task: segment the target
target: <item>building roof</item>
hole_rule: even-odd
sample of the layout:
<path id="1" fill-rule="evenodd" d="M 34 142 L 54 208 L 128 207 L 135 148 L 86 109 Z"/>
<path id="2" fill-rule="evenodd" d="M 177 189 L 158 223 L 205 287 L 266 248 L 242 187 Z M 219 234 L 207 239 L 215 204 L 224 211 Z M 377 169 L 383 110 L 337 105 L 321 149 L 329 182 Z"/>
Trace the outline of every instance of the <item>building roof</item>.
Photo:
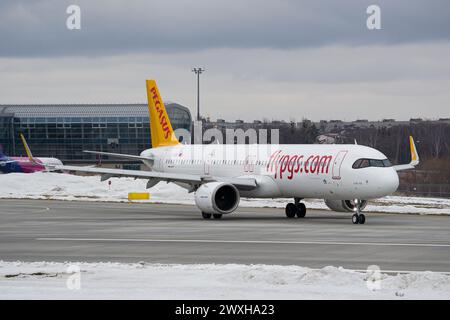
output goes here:
<path id="1" fill-rule="evenodd" d="M 0 116 L 3 114 L 14 114 L 14 117 L 20 118 L 35 117 L 109 117 L 107 116 L 116 117 L 126 116 L 137 117 L 148 117 L 148 109 L 147 104 L 35 104 L 31 105 L 0 105 Z M 180 109 L 190 113 L 189 109 L 186 107 L 176 103 L 167 103 L 166 105 L 167 109 Z"/>

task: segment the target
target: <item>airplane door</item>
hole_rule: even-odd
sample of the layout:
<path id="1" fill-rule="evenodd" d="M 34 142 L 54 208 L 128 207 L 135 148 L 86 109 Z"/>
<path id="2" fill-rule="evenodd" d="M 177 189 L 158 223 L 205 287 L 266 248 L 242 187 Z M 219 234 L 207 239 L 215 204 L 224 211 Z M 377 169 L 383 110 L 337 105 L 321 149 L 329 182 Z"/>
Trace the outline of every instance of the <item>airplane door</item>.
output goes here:
<path id="1" fill-rule="evenodd" d="M 165 166 L 164 166 L 166 162 L 167 158 L 166 159 L 167 153 L 168 152 L 164 151 L 159 154 L 158 154 L 156 162 L 155 162 L 157 170 L 164 172 L 165 170 Z"/>
<path id="2" fill-rule="evenodd" d="M 332 179 L 339 180 L 341 179 L 340 172 L 342 163 L 344 159 L 348 152 L 349 151 L 340 151 L 334 160 L 332 170 Z"/>
<path id="3" fill-rule="evenodd" d="M 204 163 L 204 174 L 206 175 L 210 175 L 210 172 L 212 159 L 215 153 L 215 151 L 213 150 L 209 151 L 209 149 L 206 153 Z"/>
<path id="4" fill-rule="evenodd" d="M 205 175 L 209 175 L 210 173 L 211 160 L 207 158 L 206 160 L 205 158 L 204 167 L 204 173 Z"/>
<path id="5" fill-rule="evenodd" d="M 155 167 L 157 171 L 164 171 L 163 162 L 163 160 L 161 159 L 157 159 L 155 162 Z"/>
<path id="6" fill-rule="evenodd" d="M 252 173 L 254 172 L 255 164 L 255 160 L 253 160 L 257 157 L 250 155 L 245 158 L 244 167 L 244 172 Z"/>

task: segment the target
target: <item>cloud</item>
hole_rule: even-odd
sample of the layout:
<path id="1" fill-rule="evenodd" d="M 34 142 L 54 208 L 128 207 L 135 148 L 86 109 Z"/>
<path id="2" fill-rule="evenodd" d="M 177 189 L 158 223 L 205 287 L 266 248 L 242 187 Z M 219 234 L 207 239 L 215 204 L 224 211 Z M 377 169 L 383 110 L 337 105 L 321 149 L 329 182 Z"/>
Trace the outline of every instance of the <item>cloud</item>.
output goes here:
<path id="1" fill-rule="evenodd" d="M 314 120 L 337 118 L 352 120 L 358 118 L 380 119 L 385 118 L 408 119 L 412 117 L 450 117 L 450 61 L 450 3 L 446 0 L 423 1 L 361 0 L 303 0 L 260 1 L 256 0 L 168 0 L 164 1 L 130 0 L 91 1 L 87 0 L 2 0 L 0 6 L 0 103 L 96 103 L 145 102 L 144 78 L 156 78 L 164 98 L 187 105 L 194 111 L 196 102 L 196 83 L 190 68 L 197 66 L 206 67 L 206 72 L 202 76 L 202 113 L 213 118 L 238 119 L 283 119 L 308 117 Z M 369 31 L 366 27 L 366 8 L 374 2 L 381 7 L 382 30 Z M 66 29 L 66 7 L 74 3 L 81 7 L 81 31 L 73 31 Z"/>
<path id="2" fill-rule="evenodd" d="M 326 119 L 344 119 L 353 120 L 359 118 L 379 119 L 386 118 L 408 119 L 412 117 L 450 117 L 450 60 L 450 43 L 427 43 L 423 44 L 404 44 L 385 46 L 324 46 L 316 48 L 283 50 L 279 49 L 261 49 L 224 48 L 182 52 L 121 54 L 112 56 L 74 57 L 0 58 L 0 103 L 103 103 L 146 102 L 144 79 L 153 78 L 157 80 L 164 99 L 178 102 L 191 108 L 191 112 L 195 114 L 196 98 L 196 82 L 190 67 L 200 65 L 207 69 L 201 77 L 201 92 L 202 114 L 211 118 L 238 119 L 301 119 L 305 117 L 315 120 Z"/>
<path id="3" fill-rule="evenodd" d="M 217 48 L 242 48 L 293 49 L 335 45 L 361 46 L 439 41 L 450 41 L 450 3 L 445 0 L 424 1 L 418 0 L 402 1 L 378 0 L 382 13 L 382 30 L 370 31 L 366 28 L 366 7 L 374 2 L 366 0 L 314 1 L 285 0 L 268 2 L 254 0 L 224 1 L 208 0 L 128 1 L 48 0 L 20 1 L 2 1 L 0 5 L 0 56 L 47 56 L 106 55 L 145 52 L 167 52 L 192 51 Z M 79 4 L 82 14 L 82 28 L 79 32 L 66 29 L 66 8 L 71 4 Z"/>

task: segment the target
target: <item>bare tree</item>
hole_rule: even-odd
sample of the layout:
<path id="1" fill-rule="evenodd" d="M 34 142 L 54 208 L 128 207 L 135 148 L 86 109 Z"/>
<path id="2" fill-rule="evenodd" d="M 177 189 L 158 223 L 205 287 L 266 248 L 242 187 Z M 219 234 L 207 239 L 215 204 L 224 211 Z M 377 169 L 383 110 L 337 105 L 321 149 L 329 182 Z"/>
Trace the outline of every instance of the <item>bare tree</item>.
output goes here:
<path id="1" fill-rule="evenodd" d="M 431 127 L 429 132 L 431 140 L 430 142 L 431 154 L 435 159 L 439 158 L 444 143 L 445 137 L 444 132 L 444 126 L 443 124 L 439 124 Z"/>

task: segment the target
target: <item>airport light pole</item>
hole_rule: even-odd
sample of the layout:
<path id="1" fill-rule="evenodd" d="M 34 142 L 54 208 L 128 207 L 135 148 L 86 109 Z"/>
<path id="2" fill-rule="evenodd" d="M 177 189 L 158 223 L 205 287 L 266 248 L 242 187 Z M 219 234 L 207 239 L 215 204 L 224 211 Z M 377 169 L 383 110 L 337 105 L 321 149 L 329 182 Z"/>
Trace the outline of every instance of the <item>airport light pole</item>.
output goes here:
<path id="1" fill-rule="evenodd" d="M 193 72 L 197 75 L 197 121 L 199 121 L 201 120 L 200 115 L 200 74 L 206 70 L 200 67 L 198 68 L 193 68 L 192 71 Z"/>

